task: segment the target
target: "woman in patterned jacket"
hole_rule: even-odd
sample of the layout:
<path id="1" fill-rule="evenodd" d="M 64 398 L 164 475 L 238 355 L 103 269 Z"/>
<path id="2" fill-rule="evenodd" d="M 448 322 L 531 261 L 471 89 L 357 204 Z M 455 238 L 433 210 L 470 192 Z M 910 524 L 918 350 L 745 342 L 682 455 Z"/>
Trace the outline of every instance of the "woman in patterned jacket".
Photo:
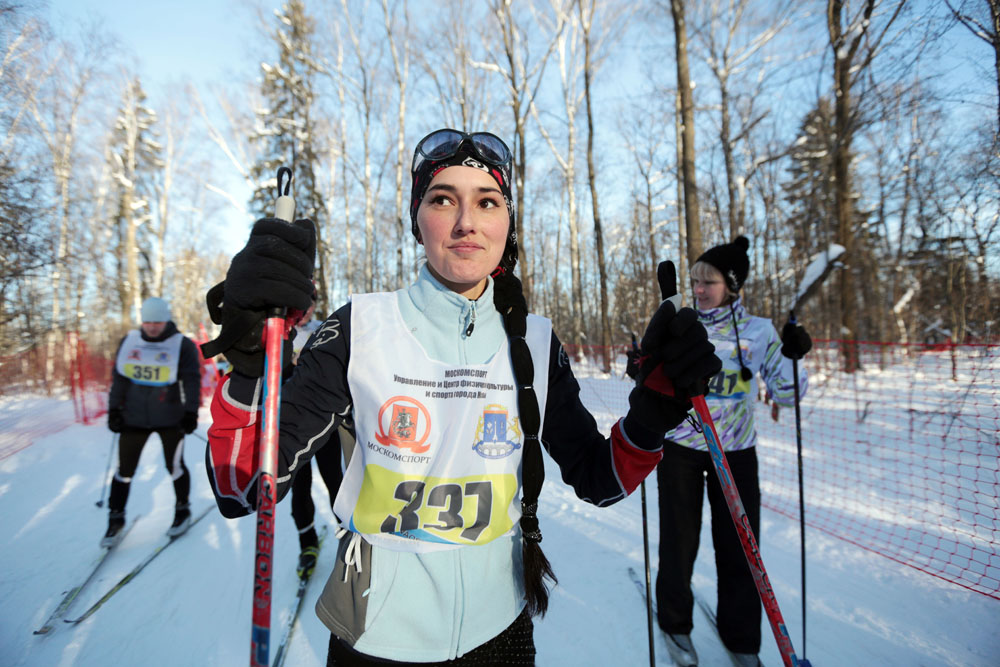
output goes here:
<path id="1" fill-rule="evenodd" d="M 686 666 L 697 665 L 697 656 L 689 635 L 693 627 L 691 578 L 699 544 L 704 490 L 707 484 L 718 582 L 717 624 L 722 641 L 740 665 L 757 666 L 761 637 L 761 602 L 703 436 L 688 420 L 666 434 L 663 459 L 657 468 L 660 521 L 659 564 L 656 587 L 658 623 L 665 633 L 675 664 Z M 690 271 L 698 318 L 705 327 L 723 367 L 709 382 L 706 397 L 731 473 L 759 543 L 760 497 L 753 404 L 757 399 L 757 378 L 761 377 L 774 401 L 780 405 L 793 405 L 794 396 L 792 357 L 801 359 L 812 344 L 802 326 L 786 325 L 781 339 L 770 320 L 749 315 L 738 295 L 749 273 L 748 239 L 740 235 L 733 243 L 716 246 L 701 255 Z M 799 365 L 800 396 L 806 391 L 806 375 Z"/>

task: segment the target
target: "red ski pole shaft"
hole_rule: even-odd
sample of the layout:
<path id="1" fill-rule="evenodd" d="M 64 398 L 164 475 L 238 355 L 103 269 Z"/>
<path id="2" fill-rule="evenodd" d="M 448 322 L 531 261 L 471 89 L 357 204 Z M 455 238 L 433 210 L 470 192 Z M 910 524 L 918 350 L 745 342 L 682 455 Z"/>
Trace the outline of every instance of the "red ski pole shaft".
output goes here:
<path id="1" fill-rule="evenodd" d="M 268 312 L 264 334 L 265 348 L 264 407 L 261 435 L 256 538 L 255 543 L 253 606 L 250 667 L 269 667 L 270 629 L 275 527 L 276 483 L 283 345 L 286 333 L 285 328 L 284 309 L 278 308 Z M 276 202 L 275 217 L 290 223 L 294 216 L 294 201 L 290 194 L 291 171 L 283 166 L 278 172 L 279 197 Z M 282 175 L 289 176 L 282 193 Z"/>
<path id="2" fill-rule="evenodd" d="M 784 663 L 788 667 L 799 667 L 800 663 L 794 652 L 790 636 L 780 611 L 778 603 L 766 572 L 760 552 L 738 491 L 733 481 L 731 472 L 723 453 L 711 414 L 703 396 L 696 396 L 691 399 L 704 436 L 724 495 L 732 518 L 740 538 L 746 558 L 768 618 Z"/>

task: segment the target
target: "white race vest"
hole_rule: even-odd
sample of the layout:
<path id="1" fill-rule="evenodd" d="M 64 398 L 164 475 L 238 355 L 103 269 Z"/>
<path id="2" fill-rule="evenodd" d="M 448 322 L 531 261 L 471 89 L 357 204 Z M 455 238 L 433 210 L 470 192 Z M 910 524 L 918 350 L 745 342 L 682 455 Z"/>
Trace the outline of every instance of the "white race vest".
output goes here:
<path id="1" fill-rule="evenodd" d="M 400 551 L 422 552 L 486 543 L 511 532 L 520 517 L 520 469 L 524 439 L 518 416 L 516 389 L 506 338 L 489 363 L 456 365 L 430 359 L 401 317 L 394 293 L 355 295 L 352 300 L 351 351 L 348 380 L 353 400 L 357 443 L 335 502 L 335 513 L 348 519 L 348 527 L 374 545 Z M 532 356 L 540 416 L 545 414 L 551 324 L 547 319 L 529 314 L 526 339 Z"/>
<path id="2" fill-rule="evenodd" d="M 162 341 L 153 342 L 144 340 L 139 330 L 130 330 L 126 336 L 119 350 L 116 362 L 116 371 L 136 384 L 152 386 L 167 386 L 176 382 L 181 346 L 183 335 L 179 332 Z"/>

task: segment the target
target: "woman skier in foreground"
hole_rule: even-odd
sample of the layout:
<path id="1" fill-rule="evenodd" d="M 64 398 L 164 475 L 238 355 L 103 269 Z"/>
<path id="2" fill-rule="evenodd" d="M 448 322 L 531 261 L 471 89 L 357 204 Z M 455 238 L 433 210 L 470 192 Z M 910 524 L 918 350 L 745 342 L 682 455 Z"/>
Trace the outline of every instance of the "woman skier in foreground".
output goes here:
<path id="1" fill-rule="evenodd" d="M 334 507 L 341 526 L 336 565 L 315 609 L 330 631 L 329 665 L 417 663 L 534 665 L 533 615 L 545 613 L 549 593 L 542 577 L 555 579 L 541 551 L 537 501 L 544 474 L 541 450 L 544 446 L 578 496 L 601 507 L 625 498 L 660 461 L 664 434 L 684 419 L 690 406 L 688 391 L 719 371 L 719 363 L 693 310 L 676 308 L 666 300 L 651 318 L 641 348 L 662 369 L 631 391 L 629 412 L 605 439 L 581 402 L 569 361 L 548 320 L 529 313 L 514 271 L 517 249 L 511 183 L 512 155 L 496 135 L 443 129 L 428 134 L 417 146 L 412 165 L 411 230 L 427 256 L 413 285 L 395 292 L 357 295 L 322 324 L 282 392 L 276 497 L 282 498 L 297 467 L 305 465 L 343 420 L 353 414 L 357 438 Z M 234 370 L 213 399 L 207 458 L 209 477 L 221 511 L 227 517 L 244 516 L 256 508 L 262 362 L 261 334 L 266 308 L 278 306 L 302 310 L 309 308 L 315 243 L 312 222 L 265 219 L 256 222 L 246 247 L 232 260 L 223 290 L 221 339 Z"/>

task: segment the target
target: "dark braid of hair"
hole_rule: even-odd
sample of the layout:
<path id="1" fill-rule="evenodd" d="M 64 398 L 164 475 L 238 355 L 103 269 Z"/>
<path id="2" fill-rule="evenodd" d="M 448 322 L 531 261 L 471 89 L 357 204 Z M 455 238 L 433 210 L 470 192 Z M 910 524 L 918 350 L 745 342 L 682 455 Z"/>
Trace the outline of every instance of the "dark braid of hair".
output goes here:
<path id="1" fill-rule="evenodd" d="M 525 341 L 527 308 L 520 281 L 510 272 L 502 271 L 494 275 L 494 304 L 502 318 L 509 341 L 514 377 L 518 389 L 517 396 L 519 415 L 524 436 L 524 450 L 522 456 L 522 492 L 520 525 L 522 534 L 522 546 L 527 613 L 531 616 L 544 615 L 547 609 L 549 593 L 544 577 L 557 584 L 557 579 L 540 546 L 542 538 L 537 516 L 538 500 L 544 480 L 544 468 L 539 438 L 540 416 L 537 398 L 533 388 L 534 370 L 530 352 Z"/>

